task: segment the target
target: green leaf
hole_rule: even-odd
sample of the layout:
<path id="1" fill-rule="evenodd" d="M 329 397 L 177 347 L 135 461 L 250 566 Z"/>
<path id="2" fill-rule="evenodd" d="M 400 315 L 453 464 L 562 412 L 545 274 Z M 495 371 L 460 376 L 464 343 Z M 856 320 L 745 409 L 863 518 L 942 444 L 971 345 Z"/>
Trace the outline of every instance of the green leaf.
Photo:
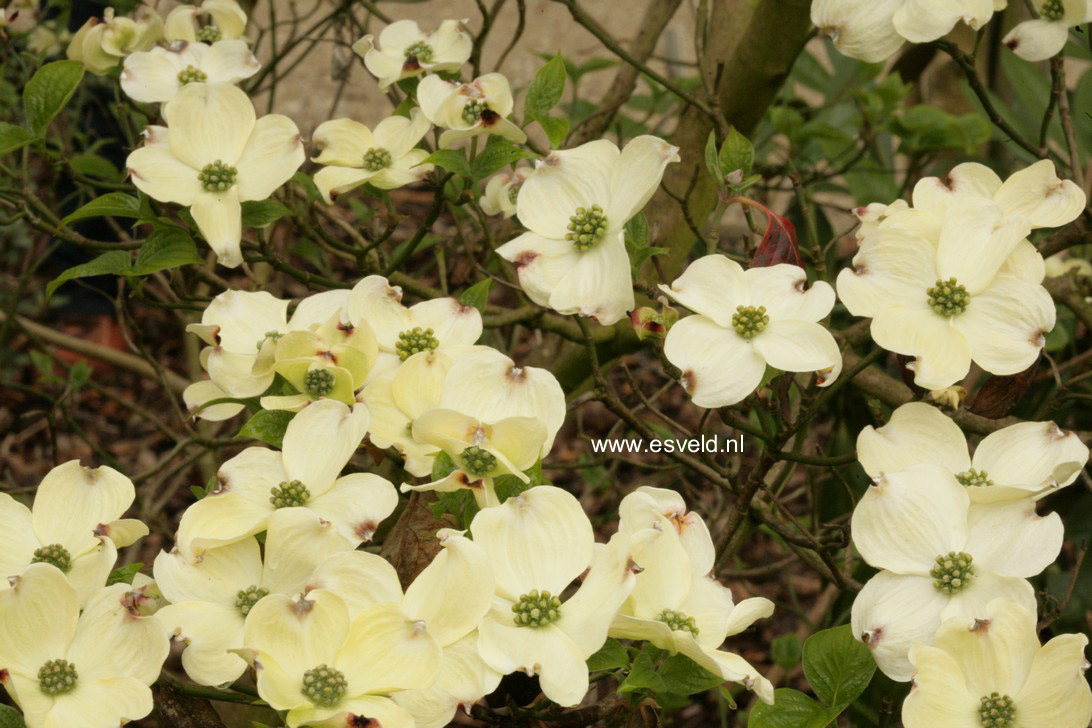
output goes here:
<path id="1" fill-rule="evenodd" d="M 724 181 L 724 177 L 719 156 L 717 151 L 715 131 L 711 131 L 707 139 L 704 155 L 706 167 L 711 176 L 715 179 L 718 185 L 723 185 Z"/>
<path id="2" fill-rule="evenodd" d="M 547 117 L 550 111 L 561 99 L 565 87 L 566 71 L 564 61 L 559 52 L 536 73 L 535 77 L 529 85 L 524 104 L 524 116 L 541 121 L 539 117 Z"/>
<path id="3" fill-rule="evenodd" d="M 486 312 L 485 311 L 492 282 L 492 278 L 485 278 L 464 291 L 459 298 L 460 303 L 466 306 L 472 306 L 482 313 Z"/>
<path id="4" fill-rule="evenodd" d="M 19 711 L 7 705 L 0 705 L 0 728 L 26 728 L 26 725 Z"/>
<path id="5" fill-rule="evenodd" d="M 40 68 L 27 83 L 23 92 L 23 102 L 26 118 L 31 130 L 39 137 L 44 135 L 51 121 L 61 111 L 71 98 L 82 79 L 84 74 L 83 63 L 67 60 L 50 63 Z"/>
<path id="6" fill-rule="evenodd" d="M 705 669 L 683 654 L 677 654 L 666 658 L 659 668 L 659 673 L 665 684 L 668 692 L 684 695 L 689 695 L 706 691 L 719 686 L 724 683 L 723 679 Z"/>
<path id="7" fill-rule="evenodd" d="M 94 153 L 75 154 L 68 159 L 68 163 L 75 172 L 84 175 L 111 181 L 116 181 L 122 178 L 120 171 L 106 158 Z"/>
<path id="8" fill-rule="evenodd" d="M 567 136 L 569 129 L 569 119 L 562 117 L 558 117 L 546 115 L 533 117 L 544 130 L 553 148 L 558 148 Z"/>
<path id="9" fill-rule="evenodd" d="M 272 199 L 257 201 L 242 202 L 242 225 L 249 227 L 263 227 L 272 223 L 287 215 L 291 215 L 291 210 L 281 203 Z"/>
<path id="10" fill-rule="evenodd" d="M 799 638 L 793 633 L 787 633 L 774 638 L 771 643 L 771 657 L 776 664 L 786 669 L 794 669 L 801 661 L 802 647 Z"/>
<path id="11" fill-rule="evenodd" d="M 471 175 L 474 180 L 479 180 L 489 176 L 506 166 L 512 164 L 521 159 L 533 157 L 533 153 L 521 147 L 515 145 L 502 137 L 494 135 L 489 137 L 489 141 L 485 148 L 475 157 L 471 164 Z"/>
<path id="12" fill-rule="evenodd" d="M 738 169 L 744 176 L 749 175 L 754 165 L 755 153 L 752 143 L 732 126 L 720 151 L 719 158 L 722 172 L 725 177 Z"/>
<path id="13" fill-rule="evenodd" d="M 494 484 L 494 488 L 499 501 L 502 503 L 509 498 L 520 494 L 533 487 L 533 483 L 529 482 L 525 482 L 513 475 L 507 474 L 495 477 Z"/>
<path id="14" fill-rule="evenodd" d="M 133 579 L 143 566 L 143 563 L 135 563 L 119 567 L 112 570 L 107 579 L 106 586 L 121 583 L 132 584 Z"/>
<path id="15" fill-rule="evenodd" d="M 471 169 L 464 150 L 442 149 L 434 152 L 427 157 L 423 163 L 430 163 L 440 167 L 460 176 L 468 178 L 471 176 Z"/>
<path id="16" fill-rule="evenodd" d="M 647 247 L 650 237 L 649 226 L 646 218 L 643 212 L 639 212 L 624 225 L 624 237 L 626 245 L 635 249 L 639 249 Z"/>
<path id="17" fill-rule="evenodd" d="M 587 660 L 589 671 L 610 671 L 629 668 L 630 662 L 628 650 L 616 639 L 608 638 L 602 647 Z"/>
<path id="18" fill-rule="evenodd" d="M 855 700 L 867 687 L 876 669 L 876 664 L 867 646 L 855 638 L 849 625 L 816 632 L 803 645 L 803 664 L 805 675 L 816 695 L 826 703 L 840 711 Z"/>
<path id="19" fill-rule="evenodd" d="M 200 264 L 204 260 L 198 255 L 195 242 L 185 231 L 172 225 L 157 225 L 139 250 L 132 273 L 136 275 L 145 275 L 167 269 L 190 264 Z"/>
<path id="20" fill-rule="evenodd" d="M 0 155 L 7 154 L 20 148 L 35 139 L 35 135 L 23 127 L 4 122 L 0 122 Z"/>
<path id="21" fill-rule="evenodd" d="M 128 273 L 131 269 L 131 260 L 128 251 L 108 251 L 86 263 L 69 268 L 48 284 L 46 288 L 46 296 L 48 300 L 60 285 L 70 280 L 101 275 Z"/>
<path id="22" fill-rule="evenodd" d="M 136 218 L 141 218 L 141 205 L 140 200 L 122 192 L 111 192 L 95 198 L 82 207 L 62 219 L 61 224 L 66 225 L 80 219 L 109 216 L 113 217 Z"/>
<path id="23" fill-rule="evenodd" d="M 251 417 L 240 430 L 236 437 L 246 437 L 259 440 L 278 448 L 283 447 L 283 437 L 289 422 L 293 419 L 296 413 L 284 410 L 261 410 Z"/>
<path id="24" fill-rule="evenodd" d="M 642 689 L 646 689 L 658 692 L 667 692 L 665 681 L 657 671 L 654 658 L 647 651 L 641 651 L 634 660 L 627 676 L 619 685 L 618 692 L 623 694 Z"/>
<path id="25" fill-rule="evenodd" d="M 92 372 L 90 365 L 81 360 L 72 365 L 69 370 L 68 383 L 69 390 L 71 394 L 77 393 L 90 379 Z"/>
<path id="26" fill-rule="evenodd" d="M 748 728 L 826 728 L 839 714 L 832 711 L 801 692 L 788 688 L 780 688 L 775 691 L 775 701 L 772 706 L 760 702 L 751 710 L 747 724 Z"/>

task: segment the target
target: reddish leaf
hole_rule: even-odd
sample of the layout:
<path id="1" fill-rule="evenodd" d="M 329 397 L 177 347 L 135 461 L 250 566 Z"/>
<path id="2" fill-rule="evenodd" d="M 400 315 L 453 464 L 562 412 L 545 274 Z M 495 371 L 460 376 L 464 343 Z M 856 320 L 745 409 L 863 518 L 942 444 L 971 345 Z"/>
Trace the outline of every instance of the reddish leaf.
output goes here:
<path id="1" fill-rule="evenodd" d="M 763 267 L 786 263 L 803 267 L 803 263 L 800 255 L 795 228 L 789 220 L 769 210 L 764 210 L 768 220 L 768 225 L 762 240 L 756 250 L 750 267 Z"/>
<path id="2" fill-rule="evenodd" d="M 1008 415 L 1032 384 L 1040 360 L 1039 358 L 1027 369 L 1016 374 L 1004 376 L 994 375 L 989 378 L 979 391 L 970 409 L 972 413 L 991 419 L 1000 419 Z"/>

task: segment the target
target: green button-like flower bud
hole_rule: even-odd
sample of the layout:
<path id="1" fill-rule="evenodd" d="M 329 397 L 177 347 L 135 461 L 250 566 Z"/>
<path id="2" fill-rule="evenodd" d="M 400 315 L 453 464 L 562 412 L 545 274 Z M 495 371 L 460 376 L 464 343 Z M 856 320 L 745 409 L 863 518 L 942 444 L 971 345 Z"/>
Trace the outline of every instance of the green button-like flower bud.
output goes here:
<path id="1" fill-rule="evenodd" d="M 557 596 L 553 596 L 549 591 L 532 590 L 528 593 L 521 595 L 518 602 L 512 605 L 513 621 L 516 626 L 536 628 L 544 626 L 556 621 L 560 616 L 561 601 Z"/>
<path id="2" fill-rule="evenodd" d="M 252 585 L 238 592 L 235 605 L 239 611 L 244 617 L 248 615 L 250 611 L 256 603 L 269 594 L 268 589 Z"/>
<path id="3" fill-rule="evenodd" d="M 278 509 L 288 507 L 299 507 L 305 505 L 309 500 L 311 495 L 308 489 L 299 480 L 295 480 L 288 482 L 283 482 L 278 485 L 271 488 L 271 493 L 270 502 Z"/>
<path id="4" fill-rule="evenodd" d="M 207 75 L 202 71 L 191 64 L 178 73 L 177 77 L 180 84 L 184 85 L 195 82 L 203 82 L 207 81 Z"/>
<path id="5" fill-rule="evenodd" d="M 316 368 L 308 371 L 304 377 L 304 388 L 307 394 L 313 397 L 323 397 L 328 395 L 333 390 L 335 383 L 335 375 L 326 368 Z"/>
<path id="6" fill-rule="evenodd" d="M 955 477 L 962 485 L 972 487 L 982 487 L 994 485 L 993 481 L 989 479 L 987 472 L 983 470 L 979 471 L 972 468 L 966 471 L 957 474 Z"/>
<path id="7" fill-rule="evenodd" d="M 1041 5 L 1040 10 L 1040 14 L 1044 19 L 1052 21 L 1058 21 L 1063 19 L 1065 15 L 1065 6 L 1063 0 L 1044 0 Z"/>
<path id="8" fill-rule="evenodd" d="M 963 312 L 970 301 L 970 297 L 964 286 L 958 283 L 953 276 L 946 281 L 938 280 L 935 286 L 927 290 L 928 302 L 929 306 L 939 315 L 951 318 Z"/>
<path id="9" fill-rule="evenodd" d="M 484 101 L 476 99 L 471 99 L 464 107 L 462 111 L 461 116 L 464 122 L 471 125 L 477 123 L 480 119 L 483 113 L 488 109 L 487 105 Z"/>
<path id="10" fill-rule="evenodd" d="M 463 465 L 463 469 L 476 476 L 485 476 L 494 470 L 496 466 L 496 457 L 488 451 L 476 446 L 469 446 L 459 455 Z"/>
<path id="11" fill-rule="evenodd" d="M 71 691 L 76 687 L 78 680 L 78 675 L 74 665 L 64 659 L 54 659 L 46 662 L 40 669 L 38 673 L 39 687 L 42 693 L 48 696 L 62 695 Z"/>
<path id="12" fill-rule="evenodd" d="M 48 563 L 53 565 L 66 574 L 70 571 L 72 564 L 71 556 L 67 549 L 59 544 L 52 544 L 39 548 L 33 552 L 32 563 Z"/>
<path id="13" fill-rule="evenodd" d="M 753 338 L 766 329 L 769 323 L 769 317 L 764 306 L 755 307 L 751 306 L 738 306 L 732 318 L 732 325 L 737 334 L 746 339 Z"/>
<path id="14" fill-rule="evenodd" d="M 934 587 L 939 591 L 952 595 L 966 588 L 970 583 L 975 571 L 972 556 L 964 552 L 950 552 L 946 555 L 941 555 L 935 558 L 935 566 L 930 570 L 930 575 L 934 580 Z"/>
<path id="15" fill-rule="evenodd" d="M 199 173 L 198 177 L 203 189 L 209 192 L 222 192 L 228 190 L 237 182 L 237 168 L 224 164 L 220 159 L 206 165 Z"/>
<path id="16" fill-rule="evenodd" d="M 371 147 L 365 154 L 363 158 L 363 168 L 369 171 L 376 172 L 390 167 L 392 161 L 392 157 L 389 151 L 381 147 Z"/>
<path id="17" fill-rule="evenodd" d="M 347 687 L 347 681 L 343 673 L 335 668 L 322 664 L 305 672 L 302 682 L 302 694 L 315 705 L 328 708 L 336 706 L 343 696 Z"/>
<path id="18" fill-rule="evenodd" d="M 603 237 L 607 229 L 607 217 L 600 205 L 594 204 L 589 208 L 579 207 L 571 217 L 565 238 L 573 244 L 579 251 L 585 251 L 589 249 Z"/>
<path id="19" fill-rule="evenodd" d="M 404 361 L 414 354 L 424 351 L 432 351 L 439 347 L 440 343 L 434 334 L 433 329 L 429 328 L 414 327 L 413 329 L 402 331 L 395 346 L 400 360 Z"/>
<path id="20" fill-rule="evenodd" d="M 427 43 L 423 41 L 418 41 L 405 48 L 404 55 L 406 59 L 414 58 L 420 63 L 431 63 L 434 53 L 433 48 Z"/>
<path id="21" fill-rule="evenodd" d="M 196 34 L 196 39 L 200 42 L 212 44 L 222 39 L 222 33 L 218 27 L 214 25 L 208 25 L 198 30 Z"/>
<path id="22" fill-rule="evenodd" d="M 980 705 L 978 710 L 980 722 L 983 728 L 1008 728 L 1014 723 L 1016 710 L 1012 699 L 1007 695 L 1001 695 L 994 691 L 989 696 L 985 696 L 980 699 Z"/>
<path id="23" fill-rule="evenodd" d="M 657 620 L 662 622 L 668 625 L 672 631 L 685 631 L 689 632 L 696 637 L 699 633 L 695 618 L 678 611 L 665 609 L 657 616 Z"/>

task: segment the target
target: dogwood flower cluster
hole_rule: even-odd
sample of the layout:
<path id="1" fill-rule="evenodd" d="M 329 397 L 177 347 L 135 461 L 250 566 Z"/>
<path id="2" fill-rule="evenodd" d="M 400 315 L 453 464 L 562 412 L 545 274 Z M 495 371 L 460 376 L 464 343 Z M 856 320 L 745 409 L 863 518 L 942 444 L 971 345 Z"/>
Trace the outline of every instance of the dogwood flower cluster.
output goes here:
<path id="1" fill-rule="evenodd" d="M 1049 59 L 1062 51 L 1067 41 L 1071 29 L 1092 21 L 1092 5 L 1085 0 L 1045 0 L 1038 4 L 1039 17 L 1019 23 L 1004 37 L 1003 42 L 1019 56 L 1027 61 L 1041 61 Z"/>
<path id="2" fill-rule="evenodd" d="M 1075 434 L 1062 432 L 1053 422 L 1026 422 L 1001 429 L 982 439 L 971 457 L 960 428 L 940 411 L 925 403 L 909 403 L 897 409 L 883 428 L 866 427 L 857 438 L 858 458 L 874 482 L 853 512 L 853 542 L 865 561 L 880 570 L 857 596 L 852 609 L 852 630 L 868 645 L 881 670 L 894 680 L 915 680 L 903 713 L 907 726 L 969 725 L 981 716 L 983 725 L 1040 725 L 1030 715 L 1043 716 L 1063 705 L 1081 705 L 1067 725 L 1085 725 L 1088 687 L 1084 680 L 1061 683 L 1048 695 L 1020 691 L 1036 671 L 1062 670 L 1067 658 L 1075 669 L 1088 663 L 1048 652 L 1048 664 L 1030 668 L 1038 643 L 1035 626 L 1036 596 L 1028 580 L 1052 563 L 1061 548 L 1063 527 L 1058 514 L 1037 515 L 1036 500 L 1073 482 L 1089 457 L 1089 450 Z M 956 680 L 957 665 L 964 665 L 964 674 Z M 940 723 L 944 710 L 953 719 Z M 952 698 L 944 709 L 937 702 Z M 1028 660 L 1017 659 L 1030 650 Z"/>

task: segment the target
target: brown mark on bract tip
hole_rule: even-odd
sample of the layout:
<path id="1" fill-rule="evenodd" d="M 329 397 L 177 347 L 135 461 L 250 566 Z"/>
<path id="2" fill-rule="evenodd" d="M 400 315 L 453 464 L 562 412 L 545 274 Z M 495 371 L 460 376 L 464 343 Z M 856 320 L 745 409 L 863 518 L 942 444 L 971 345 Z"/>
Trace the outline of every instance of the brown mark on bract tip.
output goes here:
<path id="1" fill-rule="evenodd" d="M 870 649 L 874 649 L 883 637 L 883 628 L 876 628 L 876 629 L 863 632 L 861 635 L 861 641 L 865 643 Z"/>
<path id="2" fill-rule="evenodd" d="M 377 524 L 373 521 L 362 521 L 354 527 L 354 533 L 364 541 L 370 541 L 376 532 Z"/>
<path id="3" fill-rule="evenodd" d="M 519 270 L 529 265 L 538 257 L 537 253 L 528 250 L 519 255 L 514 262 Z"/>
<path id="4" fill-rule="evenodd" d="M 974 632 L 987 631 L 990 625 L 991 621 L 988 619 L 975 619 L 970 631 Z"/>
<path id="5" fill-rule="evenodd" d="M 484 127 L 490 127 L 496 124 L 501 118 L 498 113 L 490 109 L 486 108 L 481 113 L 480 118 L 481 122 Z"/>
<path id="6" fill-rule="evenodd" d="M 403 72 L 412 72 L 421 70 L 422 66 L 416 56 L 410 56 L 405 60 L 403 67 Z"/>
<path id="7" fill-rule="evenodd" d="M 349 715 L 346 724 L 347 728 L 382 728 L 381 724 L 378 720 L 361 715 Z"/>
<path id="8" fill-rule="evenodd" d="M 697 374 L 692 370 L 687 370 L 682 373 L 681 380 L 682 385 L 688 393 L 692 393 L 695 389 L 697 385 Z"/>

